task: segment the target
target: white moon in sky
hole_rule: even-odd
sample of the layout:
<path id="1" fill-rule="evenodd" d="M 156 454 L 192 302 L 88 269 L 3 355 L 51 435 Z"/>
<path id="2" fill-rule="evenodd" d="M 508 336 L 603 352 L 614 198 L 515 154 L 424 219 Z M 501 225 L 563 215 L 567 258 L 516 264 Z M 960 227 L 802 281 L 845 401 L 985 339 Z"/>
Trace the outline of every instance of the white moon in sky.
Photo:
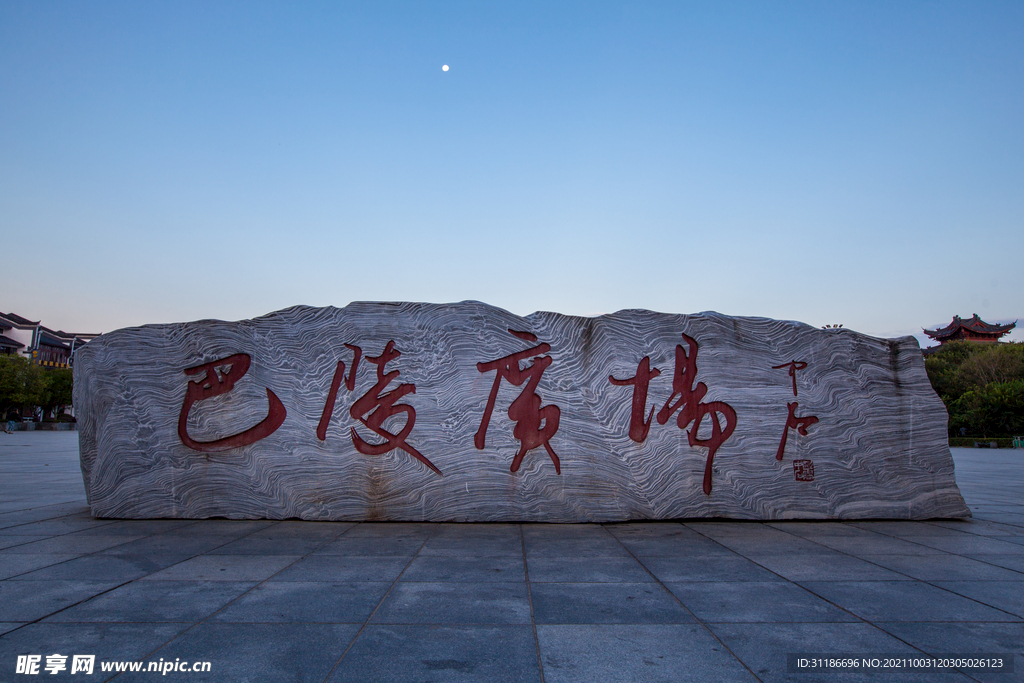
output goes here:
<path id="1" fill-rule="evenodd" d="M 449 70 L 449 66 L 447 65 L 443 65 L 441 70 L 446 72 Z"/>

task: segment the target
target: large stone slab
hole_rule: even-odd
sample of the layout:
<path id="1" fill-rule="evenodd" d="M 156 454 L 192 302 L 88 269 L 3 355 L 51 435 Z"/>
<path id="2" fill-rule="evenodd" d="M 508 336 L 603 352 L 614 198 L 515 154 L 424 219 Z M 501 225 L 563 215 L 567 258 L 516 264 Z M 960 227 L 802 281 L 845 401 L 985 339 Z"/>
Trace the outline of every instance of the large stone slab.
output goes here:
<path id="1" fill-rule="evenodd" d="M 77 352 L 74 389 L 83 476 L 93 514 L 100 517 L 291 518 L 326 520 L 522 520 L 559 522 L 708 517 L 763 519 L 969 517 L 956 483 L 946 436 L 946 411 L 928 382 L 916 339 L 877 339 L 848 330 L 821 330 L 799 323 L 716 314 L 670 315 L 635 309 L 589 319 L 542 312 L 523 317 L 475 301 L 449 305 L 354 303 L 342 309 L 296 307 L 242 322 L 205 321 L 122 329 L 99 337 Z"/>

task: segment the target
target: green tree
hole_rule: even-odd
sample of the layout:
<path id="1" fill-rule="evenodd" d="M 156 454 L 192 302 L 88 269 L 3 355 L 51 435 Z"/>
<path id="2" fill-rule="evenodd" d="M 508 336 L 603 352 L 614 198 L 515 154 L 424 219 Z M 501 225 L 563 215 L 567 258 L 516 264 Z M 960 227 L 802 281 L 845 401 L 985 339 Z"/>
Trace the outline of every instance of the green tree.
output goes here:
<path id="1" fill-rule="evenodd" d="M 44 414 L 48 414 L 52 411 L 56 411 L 56 416 L 60 415 L 66 406 L 70 405 L 72 401 L 73 371 L 62 367 L 44 371 L 46 382 L 46 388 L 40 404 L 43 408 Z"/>
<path id="2" fill-rule="evenodd" d="M 26 405 L 37 405 L 41 403 L 46 391 L 46 379 L 41 368 L 30 363 L 28 359 L 15 355 L 0 355 L 0 409 L 5 411 L 12 407 L 20 408 Z"/>
<path id="3" fill-rule="evenodd" d="M 1021 393 L 1024 389 L 1024 343 L 979 344 L 961 341 L 946 344 L 926 357 L 925 366 L 932 385 L 948 409 L 950 434 L 957 435 L 963 432 L 977 436 L 994 437 L 1024 434 L 1024 405 Z"/>
<path id="4" fill-rule="evenodd" d="M 1024 378 L 1024 344 L 1014 343 L 1002 343 L 993 345 L 979 353 L 975 353 L 964 360 L 957 371 L 957 375 L 962 385 L 975 389 L 981 388 L 992 383 L 1005 383 Z"/>
<path id="5" fill-rule="evenodd" d="M 950 411 L 950 427 L 955 430 L 965 427 L 968 431 L 986 437 L 992 437 L 1024 434 L 1024 379 L 1011 382 L 992 382 L 979 389 L 968 391 L 954 402 Z"/>
<path id="6" fill-rule="evenodd" d="M 969 387 L 964 384 L 964 379 L 959 373 L 960 368 L 964 363 L 975 355 L 984 350 L 981 345 L 964 341 L 955 341 L 943 345 L 937 350 L 925 357 L 925 363 L 926 371 L 933 387 L 946 404 L 948 409 L 950 403 L 960 397 Z"/>

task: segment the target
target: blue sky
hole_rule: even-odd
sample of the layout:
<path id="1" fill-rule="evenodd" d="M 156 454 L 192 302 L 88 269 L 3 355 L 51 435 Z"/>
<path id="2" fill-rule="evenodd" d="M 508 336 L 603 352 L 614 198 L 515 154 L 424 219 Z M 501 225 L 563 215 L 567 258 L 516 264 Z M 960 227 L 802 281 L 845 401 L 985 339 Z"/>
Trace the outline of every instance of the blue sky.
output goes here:
<path id="1" fill-rule="evenodd" d="M 343 306 L 352 300 L 485 301 L 524 315 L 538 309 L 588 315 L 635 307 L 686 314 L 705 310 L 843 325 L 878 337 L 908 334 L 976 312 L 990 321 L 1024 319 L 1020 261 L 1024 248 L 1024 4 L 1019 2 L 445 3 L 49 3 L 8 1 L 0 5 L 0 234 L 4 248 L 0 309 L 76 331 L 106 331 L 128 325 L 209 318 L 242 319 L 296 304 Z"/>

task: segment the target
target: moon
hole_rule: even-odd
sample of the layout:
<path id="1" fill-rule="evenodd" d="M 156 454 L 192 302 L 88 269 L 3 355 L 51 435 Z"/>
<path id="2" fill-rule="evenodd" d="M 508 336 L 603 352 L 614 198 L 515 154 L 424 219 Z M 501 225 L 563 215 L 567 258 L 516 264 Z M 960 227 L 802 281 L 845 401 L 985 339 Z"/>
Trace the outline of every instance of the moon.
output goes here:
<path id="1" fill-rule="evenodd" d="M 442 71 L 446 72 L 449 70 L 449 66 L 446 64 L 442 66 Z"/>

